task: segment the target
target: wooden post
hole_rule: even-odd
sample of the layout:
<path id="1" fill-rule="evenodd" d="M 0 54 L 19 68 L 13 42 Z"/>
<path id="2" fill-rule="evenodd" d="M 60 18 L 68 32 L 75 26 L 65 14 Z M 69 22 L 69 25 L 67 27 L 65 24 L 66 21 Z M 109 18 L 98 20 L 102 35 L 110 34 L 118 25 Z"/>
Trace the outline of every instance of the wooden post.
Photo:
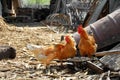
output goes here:
<path id="1" fill-rule="evenodd" d="M 15 18 L 16 17 L 18 6 L 19 8 L 19 1 L 17 0 L 12 0 L 12 4 L 11 7 L 12 5 L 12 10 L 14 14 Z"/>
<path id="2" fill-rule="evenodd" d="M 100 0 L 99 3 L 94 12 L 92 15 L 92 16 L 89 22 L 88 21 L 88 25 L 95 22 L 95 20 L 96 22 L 100 14 L 103 9 L 103 8 L 105 5 L 107 1 L 108 0 Z"/>

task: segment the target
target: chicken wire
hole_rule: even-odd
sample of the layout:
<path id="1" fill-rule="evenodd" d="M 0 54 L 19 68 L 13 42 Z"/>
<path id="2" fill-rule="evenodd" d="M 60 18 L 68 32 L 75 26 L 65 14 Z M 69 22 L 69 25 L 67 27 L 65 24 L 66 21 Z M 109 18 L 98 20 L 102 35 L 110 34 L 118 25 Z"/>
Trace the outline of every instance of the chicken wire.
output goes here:
<path id="1" fill-rule="evenodd" d="M 61 25 L 62 23 L 65 27 L 67 26 L 68 28 L 68 25 L 70 29 L 75 29 L 79 24 L 83 23 L 84 20 L 87 14 L 87 12 L 89 12 L 91 8 L 92 4 L 95 0 L 55 0 L 55 3 L 50 5 L 50 10 L 52 11 L 51 13 L 46 20 L 52 22 L 56 21 L 60 23 Z M 56 19 L 57 18 L 55 17 L 59 15 L 56 15 L 56 13 L 61 15 L 61 14 L 65 16 L 68 16 L 66 17 L 70 20 L 65 19 L 70 22 L 66 22 L 68 23 L 66 25 L 64 16 L 62 19 L 61 17 Z"/>

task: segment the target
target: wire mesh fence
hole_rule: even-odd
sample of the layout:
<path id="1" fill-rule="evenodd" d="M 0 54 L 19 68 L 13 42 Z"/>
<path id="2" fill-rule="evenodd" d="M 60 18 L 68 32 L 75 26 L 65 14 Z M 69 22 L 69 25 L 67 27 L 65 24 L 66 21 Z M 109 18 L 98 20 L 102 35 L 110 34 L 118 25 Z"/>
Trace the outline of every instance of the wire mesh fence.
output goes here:
<path id="1" fill-rule="evenodd" d="M 94 11 L 91 9 L 93 9 L 98 0 L 51 0 L 52 5 L 51 3 L 50 7 L 51 13 L 49 17 L 48 15 L 49 19 L 48 17 L 47 20 L 53 22 L 51 21 L 55 22 L 56 21 L 64 25 L 65 26 L 66 26 L 74 30 L 78 25 L 83 23 L 86 16 L 89 11 Z M 60 16 L 58 15 L 56 15 L 56 13 L 61 15 L 61 14 L 67 17 L 65 18 L 67 19 L 63 18 L 61 18 L 62 16 L 56 18 L 56 16 Z M 65 21 L 66 19 L 67 21 L 68 21 L 66 25 Z"/>

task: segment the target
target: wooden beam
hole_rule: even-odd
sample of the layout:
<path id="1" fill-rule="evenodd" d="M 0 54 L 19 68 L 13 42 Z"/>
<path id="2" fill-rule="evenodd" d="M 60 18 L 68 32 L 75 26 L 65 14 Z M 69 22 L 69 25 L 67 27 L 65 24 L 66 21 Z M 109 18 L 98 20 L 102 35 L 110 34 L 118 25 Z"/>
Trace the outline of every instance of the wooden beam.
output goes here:
<path id="1" fill-rule="evenodd" d="M 105 5 L 107 1 L 108 0 L 99 0 L 99 2 L 93 14 L 92 15 L 92 16 L 89 22 L 88 21 L 88 25 L 95 22 L 95 20 L 96 22 L 98 18 L 103 9 L 103 8 Z"/>

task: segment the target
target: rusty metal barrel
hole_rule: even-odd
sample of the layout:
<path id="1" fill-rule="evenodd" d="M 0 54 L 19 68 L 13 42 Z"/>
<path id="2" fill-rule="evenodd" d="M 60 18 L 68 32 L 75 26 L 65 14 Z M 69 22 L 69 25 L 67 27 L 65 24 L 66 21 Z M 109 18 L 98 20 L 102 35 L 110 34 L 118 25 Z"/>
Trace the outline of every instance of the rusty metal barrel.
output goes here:
<path id="1" fill-rule="evenodd" d="M 96 42 L 98 45 L 98 49 L 108 46 L 112 44 L 120 41 L 120 8 L 116 10 L 110 14 L 109 14 L 106 16 L 91 24 L 86 27 L 85 28 L 86 31 L 91 32 L 92 32 L 95 38 Z M 76 42 L 78 43 L 80 38 L 78 33 L 77 32 L 73 34 L 73 36 Z"/>

